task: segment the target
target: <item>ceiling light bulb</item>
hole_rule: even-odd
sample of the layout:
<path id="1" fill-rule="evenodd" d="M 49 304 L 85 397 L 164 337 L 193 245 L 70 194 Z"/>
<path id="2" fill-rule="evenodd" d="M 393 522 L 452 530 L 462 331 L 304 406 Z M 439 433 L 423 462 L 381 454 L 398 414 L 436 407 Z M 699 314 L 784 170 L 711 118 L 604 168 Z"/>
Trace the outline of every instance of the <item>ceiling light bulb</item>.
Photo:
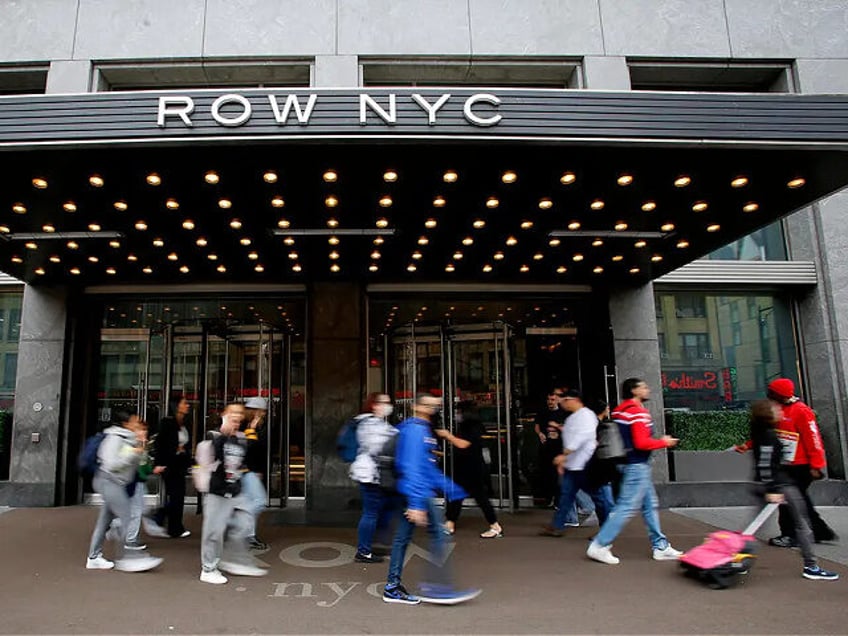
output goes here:
<path id="1" fill-rule="evenodd" d="M 159 186 L 161 183 L 161 177 L 156 173 L 152 173 L 146 176 L 146 182 L 152 186 Z"/>
<path id="2" fill-rule="evenodd" d="M 628 224 L 626 222 L 620 221 L 614 225 L 614 229 L 617 231 L 624 231 L 628 228 Z"/>
<path id="3" fill-rule="evenodd" d="M 378 260 L 381 258 L 381 254 L 379 251 L 375 250 L 370 254 L 371 259 L 374 260 Z"/>
<path id="4" fill-rule="evenodd" d="M 567 268 L 564 266 L 559 266 L 558 268 L 557 266 L 556 272 L 559 274 L 563 274 L 567 272 Z"/>
<path id="5" fill-rule="evenodd" d="M 416 260 L 420 260 L 423 256 L 421 252 L 420 251 L 416 251 L 412 253 L 411 257 Z"/>
<path id="6" fill-rule="evenodd" d="M 456 251 L 453 255 L 453 259 L 456 260 L 461 260 L 463 257 L 463 253 L 460 251 Z"/>
<path id="7" fill-rule="evenodd" d="M 806 181 L 804 178 L 797 177 L 787 182 L 787 187 L 791 189 L 796 189 L 801 187 L 805 185 Z"/>
<path id="8" fill-rule="evenodd" d="M 146 274 L 152 274 L 153 270 L 150 266 L 146 266 L 141 270 Z"/>
<path id="9" fill-rule="evenodd" d="M 332 195 L 325 197 L 325 203 L 326 207 L 330 208 L 334 208 L 338 205 L 339 201 L 337 197 L 333 195 Z"/>
<path id="10" fill-rule="evenodd" d="M 251 239 L 247 237 L 242 237 L 239 242 L 243 246 L 247 246 L 251 245 L 252 241 Z"/>
<path id="11" fill-rule="evenodd" d="M 526 220 L 520 224 L 520 228 L 525 230 L 530 229 L 532 228 L 534 224 L 532 221 Z"/>
<path id="12" fill-rule="evenodd" d="M 379 199 L 379 203 L 380 207 L 384 207 L 385 208 L 391 207 L 393 202 L 391 197 L 387 195 L 386 195 L 384 196 L 383 196 Z"/>
<path id="13" fill-rule="evenodd" d="M 594 247 L 599 247 L 603 245 L 603 240 L 599 238 L 597 238 L 592 241 L 591 245 Z"/>
<path id="14" fill-rule="evenodd" d="M 700 212 L 705 211 L 708 207 L 708 206 L 707 202 L 703 201 L 699 201 L 694 204 L 693 203 L 692 210 L 695 212 Z"/>
<path id="15" fill-rule="evenodd" d="M 71 201 L 66 201 L 68 202 L 63 203 L 62 207 L 65 212 L 72 213 L 77 211 L 77 207 L 75 203 Z"/>
<path id="16" fill-rule="evenodd" d="M 230 209 L 232 206 L 232 201 L 228 199 L 224 198 L 220 198 L 218 202 L 218 206 L 222 209 Z"/>
<path id="17" fill-rule="evenodd" d="M 109 242 L 109 246 L 115 249 L 120 248 L 121 245 L 119 241 L 113 240 Z"/>
<path id="18" fill-rule="evenodd" d="M 553 208 L 553 203 L 551 199 L 547 198 L 541 198 L 538 204 L 538 207 L 543 210 L 547 210 Z"/>
<path id="19" fill-rule="evenodd" d="M 73 275 L 79 275 L 82 273 L 81 272 L 80 268 L 76 267 L 74 267 L 69 270 L 69 272 Z"/>
<path id="20" fill-rule="evenodd" d="M 425 236 L 422 236 L 418 238 L 417 243 L 420 245 L 426 245 L 429 243 L 429 239 Z"/>
<path id="21" fill-rule="evenodd" d="M 436 196 L 433 201 L 433 206 L 438 208 L 443 207 L 445 206 L 446 202 L 445 198 L 441 196 Z"/>
<path id="22" fill-rule="evenodd" d="M 204 180 L 209 184 L 217 184 L 220 180 L 219 176 L 216 172 L 212 171 L 208 171 L 204 176 Z"/>
<path id="23" fill-rule="evenodd" d="M 132 254 L 128 254 L 127 256 L 127 260 L 131 262 L 136 262 L 138 259 L 136 255 Z"/>
<path id="24" fill-rule="evenodd" d="M 50 224 L 45 224 L 42 228 L 43 231 L 48 233 L 52 233 L 56 231 L 56 227 Z"/>
<path id="25" fill-rule="evenodd" d="M 70 249 L 75 250 L 79 248 L 79 244 L 75 241 L 70 241 L 65 245 Z"/>
<path id="26" fill-rule="evenodd" d="M 715 232 L 721 229 L 719 224 L 712 224 L 708 226 L 707 226 L 706 230 L 709 232 Z"/>
<path id="27" fill-rule="evenodd" d="M 188 266 L 184 265 L 182 265 L 179 269 L 180 272 L 184 274 L 189 273 L 190 269 Z"/>
<path id="28" fill-rule="evenodd" d="M 37 189 L 46 189 L 48 186 L 48 182 L 43 178 L 32 178 L 32 185 Z"/>
<path id="29" fill-rule="evenodd" d="M 264 272 L 265 269 L 263 265 L 261 264 L 257 264 L 254 268 L 255 271 L 260 273 Z"/>
<path id="30" fill-rule="evenodd" d="M 272 207 L 276 208 L 280 208 L 284 207 L 285 203 L 283 198 L 279 196 L 276 196 L 271 199 L 271 203 Z"/>
<path id="31" fill-rule="evenodd" d="M 332 183 L 337 182 L 338 176 L 335 170 L 328 170 L 323 173 L 323 180 L 328 183 Z"/>
<path id="32" fill-rule="evenodd" d="M 492 267 L 490 264 L 484 264 L 483 268 L 482 266 L 482 271 L 486 273 L 487 273 L 491 272 L 493 268 Z"/>
<path id="33" fill-rule="evenodd" d="M 537 253 L 533 255 L 534 260 L 542 260 L 544 257 L 545 256 L 541 253 Z"/>
<path id="34" fill-rule="evenodd" d="M 369 271 L 374 272 L 378 271 L 379 267 L 375 264 L 373 263 L 368 267 Z"/>
<path id="35" fill-rule="evenodd" d="M 572 221 L 572 222 L 568 224 L 567 228 L 573 231 L 577 230 L 581 227 L 581 223 L 577 221 Z"/>
<path id="36" fill-rule="evenodd" d="M 443 180 L 447 183 L 452 183 L 456 182 L 458 178 L 458 174 L 452 170 L 450 170 L 445 172 L 443 176 Z"/>
<path id="37" fill-rule="evenodd" d="M 280 219 L 277 223 L 278 227 L 282 228 L 283 229 L 289 228 L 291 224 L 289 223 L 291 222 L 286 219 Z"/>
<path id="38" fill-rule="evenodd" d="M 570 185 L 576 181 L 576 175 L 571 172 L 565 172 L 560 178 L 560 182 L 564 185 Z"/>
<path id="39" fill-rule="evenodd" d="M 659 262 L 663 260 L 663 256 L 658 254 L 656 254 L 651 257 L 651 261 L 654 262 Z"/>
<path id="40" fill-rule="evenodd" d="M 101 230 L 101 228 L 100 224 L 96 223 L 91 223 L 88 225 L 88 229 L 93 232 L 97 232 Z"/>
<path id="41" fill-rule="evenodd" d="M 226 266 L 222 264 L 221 264 L 216 267 L 216 270 L 221 273 L 225 273 L 226 271 Z"/>
<path id="42" fill-rule="evenodd" d="M 336 273 L 340 271 L 340 267 L 338 264 L 334 263 L 330 266 L 330 271 L 334 273 Z"/>
<path id="43" fill-rule="evenodd" d="M 517 178 L 517 174 L 513 171 L 510 170 L 503 173 L 501 179 L 503 183 L 507 184 L 511 184 L 516 182 Z"/>
<path id="44" fill-rule="evenodd" d="M 736 188 L 740 188 L 745 186 L 749 183 L 749 179 L 744 176 L 738 176 L 731 181 L 731 187 Z"/>
<path id="45" fill-rule="evenodd" d="M 618 185 L 623 186 L 630 186 L 633 182 L 633 176 L 628 174 L 621 174 L 617 179 Z"/>
<path id="46" fill-rule="evenodd" d="M 384 218 L 381 218 L 376 221 L 376 227 L 381 228 L 386 228 L 389 224 L 388 220 Z"/>
<path id="47" fill-rule="evenodd" d="M 166 202 L 166 207 L 171 210 L 175 210 L 179 208 L 179 202 L 174 199 L 168 199 Z"/>
<path id="48" fill-rule="evenodd" d="M 639 240 L 634 243 L 634 247 L 638 248 L 642 248 L 646 247 L 647 243 L 645 240 Z"/>
<path id="49" fill-rule="evenodd" d="M 424 224 L 426 228 L 431 229 L 435 228 L 437 226 L 437 222 L 434 218 L 430 218 L 426 220 Z"/>
<path id="50" fill-rule="evenodd" d="M 339 238 L 335 236 L 331 236 L 327 239 L 329 244 L 334 246 L 339 244 L 340 242 Z"/>
<path id="51" fill-rule="evenodd" d="M 623 260 L 623 255 L 615 255 L 612 257 L 612 261 L 617 262 L 619 262 Z"/>
<path id="52" fill-rule="evenodd" d="M 213 253 L 209 253 L 207 256 L 207 259 L 213 261 L 217 260 L 218 258 L 217 254 Z"/>
<path id="53" fill-rule="evenodd" d="M 598 211 L 603 209 L 605 205 L 604 201 L 599 199 L 595 199 L 590 205 L 590 208 L 593 210 Z"/>
<path id="54" fill-rule="evenodd" d="M 266 171 L 263 175 L 263 180 L 267 183 L 271 184 L 277 182 L 279 176 L 275 172 L 271 171 Z"/>
<path id="55" fill-rule="evenodd" d="M 552 247 L 557 247 L 561 244 L 561 240 L 558 238 L 553 238 L 549 241 L 549 245 Z"/>
<path id="56" fill-rule="evenodd" d="M 593 268 L 593 273 L 598 274 L 603 273 L 603 271 L 604 271 L 602 266 L 597 266 Z"/>
<path id="57" fill-rule="evenodd" d="M 759 209 L 759 205 L 755 202 L 748 202 L 742 208 L 744 212 L 748 213 L 757 211 Z"/>
<path id="58" fill-rule="evenodd" d="M 0 225 L 0 233 L 9 233 L 12 231 L 11 230 L 8 226 L 4 225 Z"/>
<path id="59" fill-rule="evenodd" d="M 253 251 L 247 254 L 249 260 L 257 260 L 259 257 L 258 253 L 254 251 Z"/>
<path id="60" fill-rule="evenodd" d="M 158 238 L 154 238 L 152 242 L 153 246 L 158 247 L 163 247 L 164 243 L 163 239 L 156 237 Z"/>
<path id="61" fill-rule="evenodd" d="M 105 270 L 108 275 L 114 275 L 118 272 L 117 271 L 114 267 L 107 267 L 106 270 Z"/>
<path id="62" fill-rule="evenodd" d="M 26 244 L 25 242 L 25 247 L 30 250 L 37 250 L 38 248 L 37 243 L 33 242 L 27 242 Z"/>
<path id="63" fill-rule="evenodd" d="M 292 271 L 297 272 L 301 272 L 302 270 L 302 266 L 299 264 L 295 263 L 292 267 Z"/>
<path id="64" fill-rule="evenodd" d="M 474 243 L 474 239 L 473 238 L 469 236 L 470 237 L 466 237 L 462 240 L 462 244 L 466 246 L 470 246 Z"/>
<path id="65" fill-rule="evenodd" d="M 49 258 L 50 262 L 55 263 L 59 263 L 61 262 L 61 258 L 57 255 L 51 255 Z"/>
<path id="66" fill-rule="evenodd" d="M 104 179 L 99 175 L 96 174 L 89 177 L 89 182 L 92 187 L 103 187 L 104 183 Z"/>
<path id="67" fill-rule="evenodd" d="M 414 264 L 410 263 L 407 267 L 407 271 L 412 272 L 416 271 L 417 269 L 417 268 Z"/>
<path id="68" fill-rule="evenodd" d="M 145 221 L 141 220 L 136 222 L 134 226 L 136 230 L 143 231 L 147 230 L 148 226 Z"/>
<path id="69" fill-rule="evenodd" d="M 502 260 L 505 258 L 505 254 L 502 252 L 496 252 L 493 256 L 494 259 L 497 260 Z"/>
<path id="70" fill-rule="evenodd" d="M 499 200 L 495 197 L 489 197 L 486 202 L 486 207 L 490 209 L 494 209 L 498 207 L 499 205 Z"/>
<path id="71" fill-rule="evenodd" d="M 128 208 L 128 204 L 124 201 L 120 200 L 114 202 L 113 207 L 118 211 L 126 211 Z"/>
<path id="72" fill-rule="evenodd" d="M 640 268 L 636 267 L 634 267 L 629 269 L 629 273 L 632 274 L 636 274 L 640 272 Z"/>
<path id="73" fill-rule="evenodd" d="M 385 242 L 384 241 L 383 237 L 377 236 L 379 237 L 374 238 L 373 241 L 372 241 L 374 245 L 381 245 Z"/>
<path id="74" fill-rule="evenodd" d="M 528 265 L 525 264 L 520 266 L 519 270 L 521 273 L 525 273 L 529 272 L 530 269 Z"/>
<path id="75" fill-rule="evenodd" d="M 646 212 L 650 212 L 656 209 L 657 205 L 654 201 L 647 201 L 642 204 L 641 209 Z"/>
<path id="76" fill-rule="evenodd" d="M 675 187 L 685 187 L 691 184 L 691 178 L 686 175 L 681 175 L 674 180 Z"/>
<path id="77" fill-rule="evenodd" d="M 484 228 L 486 224 L 484 220 L 481 219 L 477 219 L 473 221 L 472 226 L 476 229 L 480 229 Z"/>
<path id="78" fill-rule="evenodd" d="M 383 175 L 384 181 L 389 183 L 397 181 L 398 175 L 396 171 L 392 170 L 387 170 Z"/>
<path id="79" fill-rule="evenodd" d="M 208 243 L 207 239 L 203 237 L 199 237 L 196 241 L 196 245 L 200 246 L 201 247 L 205 247 Z"/>
<path id="80" fill-rule="evenodd" d="M 578 253 L 576 254 L 574 254 L 572 258 L 575 262 L 579 262 L 583 260 L 584 258 L 584 256 L 582 254 Z"/>
<path id="81" fill-rule="evenodd" d="M 513 246 L 517 244 L 517 240 L 515 237 L 511 236 L 506 239 L 505 243 L 509 246 Z"/>
<path id="82" fill-rule="evenodd" d="M 167 257 L 168 260 L 174 261 L 178 260 L 178 255 L 174 252 L 170 253 L 169 253 Z"/>
<path id="83" fill-rule="evenodd" d="M 294 245 L 296 243 L 295 242 L 294 238 L 290 237 L 286 237 L 283 241 L 285 245 L 290 246 Z"/>
<path id="84" fill-rule="evenodd" d="M 334 250 L 329 253 L 329 258 L 332 260 L 338 260 L 340 257 L 340 253 Z"/>
<path id="85" fill-rule="evenodd" d="M 449 264 L 445 266 L 445 271 L 450 273 L 455 271 L 455 267 L 453 264 Z"/>
<path id="86" fill-rule="evenodd" d="M 297 260 L 298 258 L 298 254 L 296 251 L 292 251 L 288 253 L 288 258 L 292 260 Z"/>
<path id="87" fill-rule="evenodd" d="M 17 255 L 13 255 L 10 260 L 14 263 L 19 264 L 23 263 L 23 259 Z"/>
<path id="88" fill-rule="evenodd" d="M 195 228 L 195 224 L 192 220 L 188 219 L 187 219 L 182 222 L 182 227 L 187 230 L 192 230 Z"/>
<path id="89" fill-rule="evenodd" d="M 240 229 L 242 228 L 242 224 L 241 220 L 237 219 L 232 219 L 229 224 L 229 226 L 233 229 Z"/>
<path id="90" fill-rule="evenodd" d="M 674 230 L 676 226 L 672 223 L 666 223 L 662 225 L 661 225 L 660 229 L 664 232 L 670 232 Z"/>
<path id="91" fill-rule="evenodd" d="M 15 203 L 12 207 L 13 212 L 17 214 L 25 214 L 27 211 L 26 207 L 21 203 Z"/>

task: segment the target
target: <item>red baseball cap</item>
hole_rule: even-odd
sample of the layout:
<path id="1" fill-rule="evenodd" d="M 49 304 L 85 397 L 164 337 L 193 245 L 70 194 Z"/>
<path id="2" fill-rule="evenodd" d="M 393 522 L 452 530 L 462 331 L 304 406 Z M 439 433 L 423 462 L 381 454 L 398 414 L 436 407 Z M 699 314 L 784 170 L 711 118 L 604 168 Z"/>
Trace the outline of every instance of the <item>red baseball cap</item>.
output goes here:
<path id="1" fill-rule="evenodd" d="M 787 378 L 778 378 L 768 384 L 768 392 L 785 399 L 793 398 L 795 387 L 793 381 Z"/>

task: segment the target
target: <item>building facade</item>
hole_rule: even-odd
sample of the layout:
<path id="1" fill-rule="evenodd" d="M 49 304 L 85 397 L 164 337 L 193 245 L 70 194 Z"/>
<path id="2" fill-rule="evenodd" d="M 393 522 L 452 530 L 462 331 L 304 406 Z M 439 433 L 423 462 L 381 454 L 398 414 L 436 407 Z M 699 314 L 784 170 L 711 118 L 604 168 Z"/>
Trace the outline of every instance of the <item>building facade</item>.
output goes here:
<path id="1" fill-rule="evenodd" d="M 334 450 L 336 432 L 369 391 L 388 391 L 403 415 L 417 391 L 443 395 L 448 427 L 456 400 L 475 400 L 487 428 L 493 498 L 506 509 L 531 503 L 539 468 L 532 422 L 551 386 L 578 386 L 594 397 L 615 401 L 620 380 L 637 375 L 651 383 L 657 428 L 681 435 L 684 450 L 657 458 L 655 469 L 666 505 L 712 505 L 744 501 L 749 459 L 725 451 L 744 434 L 745 408 L 775 376 L 791 377 L 818 414 L 827 447 L 830 479 L 818 491 L 827 501 L 843 501 L 846 460 L 846 390 L 848 273 L 843 262 L 848 174 L 848 50 L 846 2 L 739 0 L 515 0 L 439 0 L 201 1 L 32 0 L 0 6 L 0 150 L 7 166 L 0 208 L 0 271 L 7 272 L 0 298 L 0 505 L 61 505 L 83 501 L 88 487 L 78 476 L 74 461 L 85 437 L 107 423 L 116 408 L 135 408 L 154 426 L 180 395 L 190 399 L 195 440 L 211 427 L 222 405 L 257 395 L 269 397 L 268 483 L 272 506 L 302 508 L 310 519 L 327 519 L 355 505 L 356 495 Z"/>

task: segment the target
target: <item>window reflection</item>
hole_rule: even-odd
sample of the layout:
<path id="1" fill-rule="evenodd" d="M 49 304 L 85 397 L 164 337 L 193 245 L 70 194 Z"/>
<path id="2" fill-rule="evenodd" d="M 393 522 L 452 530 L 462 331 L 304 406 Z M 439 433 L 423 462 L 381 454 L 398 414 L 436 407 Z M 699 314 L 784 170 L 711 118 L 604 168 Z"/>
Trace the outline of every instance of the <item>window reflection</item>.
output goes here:
<path id="1" fill-rule="evenodd" d="M 782 224 L 778 221 L 752 233 L 709 254 L 705 258 L 709 260 L 735 260 L 744 261 L 787 260 L 787 256 Z"/>

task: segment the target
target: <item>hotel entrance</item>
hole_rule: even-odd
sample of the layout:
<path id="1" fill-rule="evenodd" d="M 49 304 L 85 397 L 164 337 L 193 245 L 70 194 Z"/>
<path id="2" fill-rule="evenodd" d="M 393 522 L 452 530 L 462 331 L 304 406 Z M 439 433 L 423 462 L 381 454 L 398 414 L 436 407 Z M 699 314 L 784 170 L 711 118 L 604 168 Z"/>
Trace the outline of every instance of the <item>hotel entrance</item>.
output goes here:
<path id="1" fill-rule="evenodd" d="M 97 429 L 108 426 L 118 408 L 137 411 L 154 436 L 162 418 L 171 413 L 182 397 L 192 406 L 186 424 L 190 432 L 192 448 L 220 425 L 219 414 L 227 403 L 243 403 L 252 396 L 266 398 L 267 449 L 265 479 L 270 505 L 285 505 L 288 500 L 305 496 L 304 424 L 305 356 L 302 326 L 303 303 L 237 299 L 155 300 L 109 300 L 104 303 L 104 316 L 100 334 L 96 397 Z"/>

